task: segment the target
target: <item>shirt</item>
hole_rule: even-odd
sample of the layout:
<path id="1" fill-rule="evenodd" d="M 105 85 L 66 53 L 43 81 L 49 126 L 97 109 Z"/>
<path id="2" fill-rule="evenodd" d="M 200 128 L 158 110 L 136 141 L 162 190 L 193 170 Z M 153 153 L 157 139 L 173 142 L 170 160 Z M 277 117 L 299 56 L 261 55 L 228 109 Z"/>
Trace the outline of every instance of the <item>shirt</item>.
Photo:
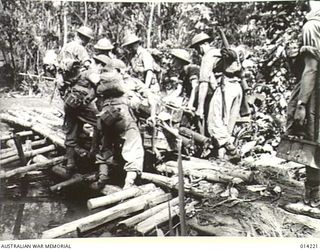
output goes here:
<path id="1" fill-rule="evenodd" d="M 132 69 L 135 77 L 139 78 L 140 80 L 144 81 L 145 73 L 149 70 L 154 71 L 154 64 L 155 64 L 154 60 L 152 56 L 146 49 L 141 46 L 139 46 L 135 55 L 132 59 L 131 62 Z"/>
<path id="2" fill-rule="evenodd" d="M 86 48 L 77 41 L 73 41 L 68 43 L 61 49 L 61 50 L 59 54 L 58 59 L 61 68 L 65 70 L 68 70 L 69 64 L 73 63 L 75 61 L 81 62 L 79 63 L 82 64 L 86 61 L 91 59 L 90 58 Z"/>
<path id="3" fill-rule="evenodd" d="M 190 65 L 185 66 L 183 71 L 180 76 L 180 80 L 181 78 L 183 81 L 183 91 L 188 95 L 186 96 L 190 96 L 192 90 L 192 86 L 191 82 L 194 80 L 199 79 L 200 68 L 198 65 L 192 64 L 188 64 Z"/>
<path id="4" fill-rule="evenodd" d="M 219 49 L 211 48 L 206 52 L 202 58 L 201 63 L 199 77 L 199 81 L 202 82 L 211 82 L 211 80 L 213 72 L 214 70 L 215 72 L 218 67 L 219 63 L 221 60 L 221 54 Z"/>

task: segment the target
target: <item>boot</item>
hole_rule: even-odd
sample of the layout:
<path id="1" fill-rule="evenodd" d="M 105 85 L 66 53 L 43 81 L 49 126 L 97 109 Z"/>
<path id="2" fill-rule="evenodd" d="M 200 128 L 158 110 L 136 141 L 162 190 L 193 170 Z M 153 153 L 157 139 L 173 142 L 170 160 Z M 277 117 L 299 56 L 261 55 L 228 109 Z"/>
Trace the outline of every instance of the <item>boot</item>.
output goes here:
<path id="1" fill-rule="evenodd" d="M 67 169 L 71 169 L 75 168 L 75 148 L 73 147 L 66 147 L 66 156 L 67 160 L 66 167 Z"/>
<path id="2" fill-rule="evenodd" d="M 312 187 L 309 185 L 307 184 L 309 183 L 305 182 L 305 190 L 303 200 L 304 204 L 309 205 L 310 205 L 311 197 L 311 193 Z"/>
<path id="3" fill-rule="evenodd" d="M 82 158 L 88 156 L 89 154 L 89 152 L 83 148 L 79 146 L 76 146 L 74 149 L 75 153 Z"/>
<path id="4" fill-rule="evenodd" d="M 100 164 L 99 167 L 99 175 L 98 180 L 94 182 L 91 184 L 91 188 L 95 190 L 101 190 L 106 185 L 109 178 L 108 173 L 109 175 L 109 169 L 107 164 Z"/>
<path id="5" fill-rule="evenodd" d="M 224 147 L 226 150 L 226 154 L 228 159 L 231 163 L 236 164 L 241 160 L 241 158 L 236 148 L 233 143 L 229 142 L 227 142 L 224 146 Z"/>
<path id="6" fill-rule="evenodd" d="M 66 172 L 65 174 L 70 177 L 75 171 L 75 152 L 74 147 L 66 147 L 66 154 L 67 162 L 65 168 Z"/>
<path id="7" fill-rule="evenodd" d="M 320 186 L 316 186 L 312 188 L 310 194 L 310 206 L 314 208 L 319 207 L 320 209 Z"/>
<path id="8" fill-rule="evenodd" d="M 137 176 L 137 173 L 132 171 L 129 172 L 128 171 L 125 179 L 125 183 L 123 189 L 127 189 L 134 186 L 134 183 Z"/>

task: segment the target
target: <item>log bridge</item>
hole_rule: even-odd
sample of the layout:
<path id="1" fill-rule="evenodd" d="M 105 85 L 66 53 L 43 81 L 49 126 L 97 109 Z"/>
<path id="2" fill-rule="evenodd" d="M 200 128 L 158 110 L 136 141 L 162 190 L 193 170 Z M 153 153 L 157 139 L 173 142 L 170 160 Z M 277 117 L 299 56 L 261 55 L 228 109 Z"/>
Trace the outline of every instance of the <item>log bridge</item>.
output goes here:
<path id="1" fill-rule="evenodd" d="M 124 190 L 120 188 L 110 191 L 108 184 L 97 197 L 90 198 L 87 202 L 87 208 L 91 214 L 87 216 L 43 231 L 41 237 L 45 239 L 64 237 L 74 232 L 79 236 L 110 223 L 118 230 L 132 230 L 135 235 L 153 235 L 158 232 L 159 227 L 163 226 L 170 229 L 171 235 L 173 230 L 172 225 L 173 221 L 178 221 L 179 211 L 179 200 L 177 196 L 178 186 L 178 163 L 171 160 L 158 165 L 154 169 L 156 173 L 143 172 L 139 178 L 139 185 Z M 16 110 L 10 110 L 0 113 L 1 122 L 15 128 L 15 131 L 10 131 L 0 134 L 0 179 L 4 180 L 25 175 L 32 171 L 50 170 L 62 164 L 65 160 L 64 155 L 64 134 L 62 130 L 63 122 L 60 111 L 53 108 L 45 112 L 40 108 Z M 185 203 L 185 209 L 188 216 L 195 216 L 199 204 L 208 200 L 216 202 L 214 208 L 230 202 L 237 204 L 243 200 L 239 198 L 239 190 L 244 186 L 250 186 L 260 181 L 255 169 L 251 167 L 237 166 L 227 163 L 221 163 L 191 157 L 187 160 L 182 160 L 184 177 Z M 52 192 L 59 192 L 78 183 L 88 183 L 88 187 L 98 178 L 95 172 L 84 174 L 78 173 L 68 179 L 47 188 Z M 316 209 L 310 210 L 292 205 L 282 204 L 283 209 L 292 213 L 300 209 L 304 214 L 316 219 L 320 219 L 320 212 Z M 207 228 L 203 229 L 203 226 L 195 225 L 194 219 L 188 224 L 191 228 L 214 235 L 224 232 L 227 236 L 229 231 Z M 260 185 L 260 192 L 268 188 Z M 314 223 L 309 221 L 310 228 Z M 223 196 L 226 200 L 221 202 Z"/>

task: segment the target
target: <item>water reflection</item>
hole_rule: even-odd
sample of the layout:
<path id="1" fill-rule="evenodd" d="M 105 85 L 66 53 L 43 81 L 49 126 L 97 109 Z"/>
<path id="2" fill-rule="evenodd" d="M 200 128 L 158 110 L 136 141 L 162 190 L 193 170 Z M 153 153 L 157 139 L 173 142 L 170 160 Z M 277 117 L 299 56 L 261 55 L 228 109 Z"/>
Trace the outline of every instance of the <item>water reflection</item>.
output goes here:
<path id="1" fill-rule="evenodd" d="M 84 187 L 78 186 L 59 194 L 53 194 L 48 192 L 48 187 L 41 187 L 40 183 L 36 183 L 36 185 L 29 185 L 26 197 L 20 196 L 21 193 L 20 186 L 7 185 L 4 187 L 5 183 L 1 183 L 0 198 L 0 240 L 29 239 L 36 239 L 41 238 L 41 233 L 46 230 L 88 215 L 89 212 L 86 206 L 86 202 L 89 196 Z M 77 235 L 73 234 L 65 236 L 68 237 L 77 237 Z M 13 187 L 12 189 L 8 189 L 9 186 Z"/>

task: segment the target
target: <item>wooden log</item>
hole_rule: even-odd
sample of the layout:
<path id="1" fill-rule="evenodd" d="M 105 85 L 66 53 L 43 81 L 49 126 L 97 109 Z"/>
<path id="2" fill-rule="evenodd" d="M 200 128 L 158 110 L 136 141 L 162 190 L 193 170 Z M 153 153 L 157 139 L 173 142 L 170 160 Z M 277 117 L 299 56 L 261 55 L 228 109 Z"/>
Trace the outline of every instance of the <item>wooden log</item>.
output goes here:
<path id="1" fill-rule="evenodd" d="M 65 148 L 64 142 L 65 138 L 65 137 L 62 133 L 61 136 L 59 132 L 57 135 L 57 131 L 48 128 L 43 125 L 39 124 L 33 124 L 32 122 L 7 114 L 0 114 L 0 120 L 10 123 L 15 124 L 31 129 L 50 140 L 56 145 L 61 146 L 59 147 Z"/>
<path id="2" fill-rule="evenodd" d="M 208 225 L 201 225 L 197 217 L 194 217 L 187 221 L 188 226 L 200 233 L 201 236 L 215 236 L 228 237 L 226 236 L 233 237 L 245 237 L 246 233 L 243 228 L 238 225 L 239 223 L 234 222 L 236 223 L 230 225 L 230 224 L 223 225 L 223 224 L 216 222 L 217 225 L 208 223 Z"/>
<path id="3" fill-rule="evenodd" d="M 0 142 L 4 142 L 10 139 L 13 139 L 14 138 L 14 134 L 10 134 L 8 135 L 4 135 L 0 136 Z M 33 131 L 23 131 L 21 132 L 15 133 L 21 137 L 24 137 L 28 136 L 33 135 Z"/>
<path id="4" fill-rule="evenodd" d="M 169 211 L 168 207 L 164 209 L 150 217 L 144 221 L 139 223 L 135 228 L 136 231 L 144 235 L 145 234 L 150 231 L 158 225 L 159 225 L 169 220 Z M 170 206 L 170 213 L 171 219 L 179 214 L 179 206 L 175 205 L 176 206 Z"/>
<path id="5" fill-rule="evenodd" d="M 35 109 L 33 109 L 34 112 L 49 120 L 56 122 L 62 123 L 61 125 L 63 124 L 63 120 L 62 118 L 55 115 L 54 112 L 57 112 L 57 110 L 53 110 L 50 112 L 45 112 L 45 114 L 41 108 L 41 110 Z"/>
<path id="6" fill-rule="evenodd" d="M 45 162 L 49 160 L 48 158 L 40 154 L 38 155 L 36 155 L 36 156 L 32 158 L 32 162 L 35 163 L 41 163 Z"/>
<path id="7" fill-rule="evenodd" d="M 254 174 L 252 171 L 241 169 L 232 165 L 226 162 L 227 166 L 219 165 L 213 162 L 207 160 L 194 158 L 191 158 L 189 161 L 184 159 L 183 164 L 184 169 L 195 170 L 203 172 L 205 170 L 211 171 L 209 172 L 213 174 L 215 172 L 219 173 L 220 176 L 239 178 L 243 180 L 247 183 L 253 182 L 254 178 Z M 177 162 L 173 161 L 169 161 L 164 164 L 171 167 L 176 167 L 177 169 L 178 165 Z"/>
<path id="8" fill-rule="evenodd" d="M 142 186 L 137 187 L 139 186 L 134 187 L 124 190 L 105 196 L 94 198 L 88 200 L 87 205 L 88 209 L 91 210 L 97 208 L 97 207 L 106 206 L 129 198 L 138 196 L 155 189 L 156 188 L 154 184 L 150 183 Z"/>
<path id="9" fill-rule="evenodd" d="M 144 195 L 134 198 L 104 211 L 103 210 L 102 216 L 95 216 L 94 220 L 92 218 L 88 221 L 80 224 L 77 228 L 78 233 L 82 233 L 97 227 L 117 218 L 126 216 L 130 214 L 141 210 L 148 206 L 153 206 L 163 202 L 163 197 L 164 191 L 159 189 L 154 191 L 153 191 Z"/>
<path id="10" fill-rule="evenodd" d="M 184 168 L 184 174 L 187 175 L 192 176 L 210 181 L 214 182 L 218 182 L 229 183 L 239 184 L 244 182 L 245 181 L 240 178 L 231 176 L 228 176 L 223 173 L 216 171 L 212 171 L 210 172 L 193 170 L 188 168 Z M 160 165 L 156 167 L 159 172 L 164 172 L 177 175 L 178 173 L 178 169 L 174 167 L 172 167 L 165 165 Z"/>
<path id="11" fill-rule="evenodd" d="M 76 231 L 82 232 L 89 229 L 106 223 L 118 218 L 140 210 L 144 208 L 149 202 L 154 199 L 158 196 L 164 193 L 162 190 L 158 189 L 149 193 L 132 199 L 123 203 L 117 205 L 108 209 L 102 211 L 74 221 L 64 224 L 55 228 L 47 230 L 42 233 L 42 238 L 47 239 L 56 238 L 64 235 L 68 233 Z"/>
<path id="12" fill-rule="evenodd" d="M 46 169 L 47 168 L 55 165 L 60 163 L 65 159 L 64 156 L 60 156 L 49 160 L 47 162 L 31 164 L 32 165 L 20 167 L 9 171 L 4 172 L 0 172 L 0 179 L 3 179 L 11 177 L 18 174 L 26 173 L 30 171 L 42 169 Z"/>
<path id="13" fill-rule="evenodd" d="M 76 172 L 71 178 L 67 180 L 50 187 L 50 189 L 52 192 L 59 191 L 66 187 L 71 186 L 78 183 L 85 181 L 93 181 L 97 179 L 97 178 L 96 174 L 89 174 L 85 175 L 77 173 Z"/>
<path id="14" fill-rule="evenodd" d="M 289 212 L 296 214 L 305 215 L 316 219 L 320 219 L 320 210 L 319 208 L 315 208 L 308 206 L 301 202 L 297 202 L 299 203 L 289 203 L 283 206 L 284 209 Z"/>
<path id="15" fill-rule="evenodd" d="M 7 153 L 8 152 L 16 150 L 17 149 L 13 146 L 14 147 L 9 147 L 1 149 L 0 150 L 0 156 Z"/>
<path id="16" fill-rule="evenodd" d="M 28 158 L 32 157 L 36 155 L 45 153 L 50 152 L 55 150 L 57 148 L 53 145 L 50 145 L 48 146 L 34 150 L 33 150 L 26 152 L 25 153 L 25 157 Z M 14 155 L 14 156 L 4 159 L 0 160 L 0 165 L 3 165 L 9 163 L 18 159 L 19 159 L 19 157 L 18 155 Z"/>
<path id="17" fill-rule="evenodd" d="M 10 148 L 10 150 L 6 150 L 8 151 L 2 153 L 1 151 L 0 153 L 0 160 L 3 159 L 11 157 L 18 154 L 17 149 L 15 148 Z M 31 147 L 33 147 L 43 145 L 46 143 L 46 139 L 41 139 L 43 140 L 39 140 L 31 142 Z M 25 150 L 29 147 L 27 145 L 23 145 L 23 149 Z"/>
<path id="18" fill-rule="evenodd" d="M 139 223 L 135 228 L 136 231 L 144 235 L 150 231 L 157 226 L 169 220 L 169 219 L 174 217 L 178 215 L 180 210 L 178 205 L 172 205 L 176 202 L 173 202 L 173 204 L 170 203 L 170 212 L 168 206 L 162 210 L 148 218 L 144 221 Z M 199 201 L 192 201 L 191 203 L 187 204 L 185 208 L 186 212 L 188 212 L 195 207 L 193 206 L 199 203 L 197 202 Z M 179 204 L 179 199 L 178 202 Z"/>
<path id="19" fill-rule="evenodd" d="M 178 205 L 179 200 L 178 197 L 177 197 L 167 202 L 162 203 L 143 212 L 125 220 L 119 222 L 118 224 L 119 226 L 123 225 L 127 227 L 131 227 L 143 221 L 152 216 L 160 211 L 164 210 L 164 209 L 168 208 L 169 205 L 172 206 Z"/>
<path id="20" fill-rule="evenodd" d="M 63 119 L 52 119 L 48 114 L 48 113 L 42 111 L 41 113 L 40 111 L 36 112 L 35 110 L 29 109 L 25 111 L 29 113 L 28 114 L 32 122 L 36 122 L 47 125 L 48 126 L 56 126 L 58 127 L 63 125 Z"/>
<path id="21" fill-rule="evenodd" d="M 141 179 L 144 179 L 150 181 L 154 183 L 171 189 L 178 190 L 178 180 L 177 178 L 173 178 L 162 176 L 157 174 L 147 173 L 143 172 L 141 175 Z M 185 192 L 202 198 L 206 197 L 210 197 L 210 195 L 195 188 L 185 185 Z"/>

